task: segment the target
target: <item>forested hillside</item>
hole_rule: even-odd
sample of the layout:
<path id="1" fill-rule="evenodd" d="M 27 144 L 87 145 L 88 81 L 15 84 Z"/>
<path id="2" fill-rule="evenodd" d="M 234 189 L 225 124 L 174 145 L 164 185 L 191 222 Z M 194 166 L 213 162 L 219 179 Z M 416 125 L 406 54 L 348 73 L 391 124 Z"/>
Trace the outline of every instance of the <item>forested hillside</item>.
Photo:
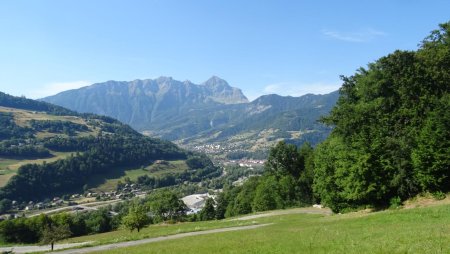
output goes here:
<path id="1" fill-rule="evenodd" d="M 48 103 L 10 96 L 1 92 L 0 97 L 0 153 L 1 179 L 6 182 L 4 187 L 0 191 L 0 199 L 19 200 L 17 201 L 36 200 L 81 189 L 92 175 L 101 175 L 122 168 L 146 166 L 157 160 L 177 160 L 196 159 L 197 155 L 186 152 L 170 142 L 143 136 L 129 127 L 111 118 L 92 114 L 80 114 Z M 201 179 L 206 176 L 221 174 L 211 163 L 205 163 L 207 169 L 197 165 L 188 169 L 178 181 Z M 11 161 L 21 166 L 16 170 L 10 168 Z M 55 157 L 55 154 L 65 154 L 65 157 Z M 40 163 L 26 163 L 30 161 L 40 161 Z M 175 181 L 166 184 L 175 184 Z"/>
<path id="2" fill-rule="evenodd" d="M 314 190 L 323 202 L 335 211 L 366 206 L 385 206 L 398 203 L 419 193 L 427 191 L 437 193 L 450 191 L 450 33 L 450 23 L 440 24 L 440 29 L 432 32 L 421 44 L 417 51 L 396 51 L 359 70 L 352 76 L 343 78 L 344 83 L 340 91 L 340 97 L 331 114 L 322 120 L 334 128 L 328 139 L 317 147 L 315 154 L 315 169 Z"/>

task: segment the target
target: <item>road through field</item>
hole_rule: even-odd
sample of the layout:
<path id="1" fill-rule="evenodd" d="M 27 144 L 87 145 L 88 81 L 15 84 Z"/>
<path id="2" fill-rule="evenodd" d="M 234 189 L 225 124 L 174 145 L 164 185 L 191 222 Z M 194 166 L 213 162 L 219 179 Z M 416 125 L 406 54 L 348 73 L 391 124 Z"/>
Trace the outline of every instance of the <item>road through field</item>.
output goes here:
<path id="1" fill-rule="evenodd" d="M 68 254 L 75 254 L 88 253 L 98 251 L 105 251 L 118 248 L 132 246 L 149 243 L 182 238 L 186 237 L 217 233 L 244 230 L 248 230 L 270 225 L 270 224 L 262 224 L 245 226 L 222 228 L 209 230 L 190 232 L 173 235 L 150 238 L 138 240 L 89 247 L 81 247 L 77 249 L 71 249 L 53 252 L 51 253 Z M 320 214 L 327 215 L 332 214 L 331 210 L 324 208 L 325 209 L 307 207 L 309 208 L 298 208 L 283 210 L 279 210 L 258 214 L 248 215 L 233 219 L 231 220 L 250 220 L 265 217 L 292 214 Z M 6 247 L 0 248 L 0 251 L 14 251 L 14 253 L 23 253 L 48 251 L 50 246 L 18 246 L 16 247 Z M 86 243 L 63 244 L 55 244 L 55 250 L 78 247 L 84 244 L 89 244 L 92 242 L 84 242 Z"/>
<path id="2" fill-rule="evenodd" d="M 332 213 L 331 209 L 325 208 L 313 208 L 309 207 L 307 208 L 298 208 L 283 210 L 278 210 L 256 214 L 239 217 L 231 220 L 250 220 L 265 217 L 281 215 L 294 214 L 316 214 L 331 215 Z"/>
<path id="3" fill-rule="evenodd" d="M 53 252 L 51 253 L 64 254 L 75 254 L 88 253 L 98 251 L 105 251 L 118 248 L 124 247 L 128 247 L 143 244 L 162 241 L 169 240 L 177 239 L 191 236 L 195 236 L 216 233 L 253 229 L 269 225 L 271 224 L 257 224 L 259 225 L 242 226 L 238 227 L 234 227 L 215 229 L 202 231 L 190 232 L 173 235 L 157 237 L 125 242 L 110 244 L 103 245 L 91 247 L 76 249 L 64 250 L 66 251 Z"/>
<path id="4" fill-rule="evenodd" d="M 39 252 L 50 251 L 50 245 L 44 245 L 40 246 L 36 245 L 37 246 L 24 246 L 4 247 L 0 247 L 0 253 L 6 253 L 10 251 L 13 253 L 22 253 Z M 91 243 L 92 242 L 85 242 L 83 243 L 75 243 L 59 244 L 55 244 L 54 248 L 55 250 L 62 249 L 72 248 L 77 247 Z"/>

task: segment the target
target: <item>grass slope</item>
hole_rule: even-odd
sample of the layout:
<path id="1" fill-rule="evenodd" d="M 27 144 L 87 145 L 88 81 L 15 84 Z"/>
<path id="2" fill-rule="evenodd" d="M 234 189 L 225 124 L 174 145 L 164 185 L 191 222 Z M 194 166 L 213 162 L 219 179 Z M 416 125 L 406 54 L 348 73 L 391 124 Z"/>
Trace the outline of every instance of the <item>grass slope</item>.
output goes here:
<path id="1" fill-rule="evenodd" d="M 149 227 L 144 228 L 138 233 L 136 230 L 132 232 L 126 229 L 122 229 L 115 231 L 92 235 L 71 238 L 63 242 L 65 243 L 71 243 L 92 242 L 92 245 L 99 245 L 129 241 L 155 237 L 171 235 L 188 232 L 201 231 L 212 229 L 251 225 L 256 223 L 252 221 L 237 221 L 223 220 L 221 221 L 189 222 L 174 224 L 164 224 L 152 225 Z"/>
<path id="2" fill-rule="evenodd" d="M 5 186 L 9 179 L 16 174 L 19 167 L 26 164 L 41 164 L 45 162 L 53 162 L 57 160 L 65 158 L 74 152 L 59 152 L 51 151 L 52 157 L 48 158 L 27 159 L 3 157 L 0 157 L 0 187 Z M 74 116 L 60 116 L 48 114 L 44 112 L 0 106 L 0 112 L 7 113 L 12 113 L 14 116 L 14 120 L 17 125 L 21 127 L 31 127 L 29 122 L 32 120 L 51 120 L 66 121 L 78 124 L 87 125 L 86 121 L 80 117 Z M 40 139 L 57 135 L 67 137 L 67 135 L 58 133 L 57 134 L 44 131 L 38 131 L 36 134 L 36 139 Z M 82 137 L 80 136 L 96 135 L 98 131 L 94 131 L 90 127 L 89 131 L 82 132 L 78 132 L 77 136 Z"/>
<path id="3" fill-rule="evenodd" d="M 274 223 L 272 225 L 252 230 L 221 233 L 185 238 L 111 250 L 96 253 L 231 253 L 450 253 L 450 204 L 438 206 L 421 208 L 385 211 L 374 213 L 354 213 L 342 215 L 325 216 L 321 215 L 296 214 L 262 218 L 253 220 L 258 223 Z M 148 230 L 159 231 L 157 227 L 151 226 Z"/>
<path id="4" fill-rule="evenodd" d="M 50 163 L 48 162 L 53 162 L 57 160 L 65 158 L 69 156 L 75 152 L 59 152 L 51 151 L 52 157 L 48 158 L 34 159 L 27 159 L 5 158 L 0 158 L 0 187 L 5 186 L 9 179 L 16 174 L 19 167 L 26 164 L 41 164 L 45 162 Z"/>
<path id="5" fill-rule="evenodd" d="M 140 168 L 119 168 L 110 171 L 105 174 L 97 175 L 92 176 L 89 180 L 87 184 L 90 189 L 97 192 L 103 192 L 115 190 L 118 182 L 120 181 L 124 183 L 127 176 L 130 180 L 134 181 L 140 176 L 147 175 L 152 176 L 159 177 L 163 176 L 167 174 L 180 173 L 186 170 L 188 170 L 188 166 L 184 160 L 175 160 L 173 161 L 167 161 L 166 160 L 167 164 L 153 164 L 146 167 Z"/>

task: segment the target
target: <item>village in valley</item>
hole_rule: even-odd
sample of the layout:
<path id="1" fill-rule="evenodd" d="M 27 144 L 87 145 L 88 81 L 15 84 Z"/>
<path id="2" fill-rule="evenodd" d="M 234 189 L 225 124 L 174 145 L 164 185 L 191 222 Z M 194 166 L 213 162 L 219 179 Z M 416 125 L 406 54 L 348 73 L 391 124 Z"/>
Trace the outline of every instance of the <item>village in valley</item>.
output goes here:
<path id="1" fill-rule="evenodd" d="M 41 201 L 37 201 L 19 202 L 12 199 L 10 212 L 0 215 L 0 220 L 24 217 L 32 217 L 41 214 L 51 214 L 65 211 L 74 212 L 86 212 L 107 206 L 130 200 L 137 197 L 142 198 L 146 196 L 150 191 L 135 183 L 130 182 L 121 184 L 115 190 L 109 191 L 95 191 L 86 189 L 85 193 L 77 193 L 70 195 L 64 195 L 60 197 L 55 197 Z M 264 166 L 265 160 L 244 159 L 237 160 L 226 160 L 220 159 L 214 161 L 214 164 L 223 169 L 222 177 L 228 176 L 227 168 L 238 168 L 242 171 L 253 171 L 257 169 L 256 173 L 244 175 L 232 178 L 233 180 L 232 185 L 237 186 L 242 185 L 249 177 L 257 175 L 259 171 Z M 216 193 L 223 191 L 219 189 L 217 190 L 210 190 L 204 193 L 198 193 L 184 196 L 181 199 L 188 208 L 187 214 L 195 214 L 202 210 L 208 198 L 216 198 Z M 168 161 L 158 160 L 153 163 L 156 165 L 167 165 Z M 117 213 L 110 211 L 111 216 L 117 215 Z M 202 186 L 201 182 L 197 185 Z"/>

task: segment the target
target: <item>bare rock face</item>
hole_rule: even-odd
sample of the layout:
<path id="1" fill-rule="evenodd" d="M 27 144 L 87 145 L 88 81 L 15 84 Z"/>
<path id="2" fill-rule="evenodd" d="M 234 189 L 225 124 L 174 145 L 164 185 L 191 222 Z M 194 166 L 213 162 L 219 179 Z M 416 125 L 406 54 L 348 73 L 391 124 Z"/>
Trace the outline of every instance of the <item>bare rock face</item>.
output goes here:
<path id="1" fill-rule="evenodd" d="M 109 81 L 73 90 L 65 91 L 50 97 L 43 98 L 42 100 L 80 112 L 84 112 L 95 113 L 110 116 L 129 124 L 139 130 L 148 129 L 148 126 L 185 114 L 192 110 L 225 104 L 231 104 L 248 103 L 248 100 L 240 89 L 232 87 L 224 80 L 214 76 L 200 85 L 194 84 L 189 81 L 180 82 L 169 77 L 161 77 L 157 79 L 137 80 L 127 82 L 123 81 Z"/>

